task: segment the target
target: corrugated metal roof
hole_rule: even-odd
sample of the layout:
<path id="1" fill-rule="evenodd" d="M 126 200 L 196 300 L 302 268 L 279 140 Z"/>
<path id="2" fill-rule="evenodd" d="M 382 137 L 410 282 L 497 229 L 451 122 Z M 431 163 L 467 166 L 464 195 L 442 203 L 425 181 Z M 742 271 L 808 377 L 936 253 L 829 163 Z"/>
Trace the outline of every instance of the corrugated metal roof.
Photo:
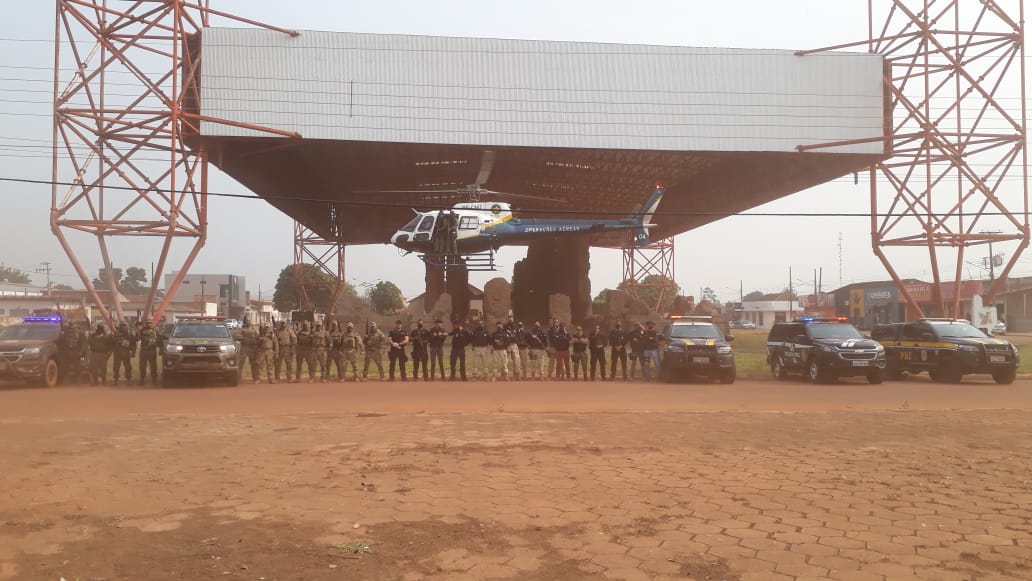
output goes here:
<path id="1" fill-rule="evenodd" d="M 862 53 L 824 53 L 799 57 L 788 51 L 726 49 L 319 32 L 303 32 L 296 38 L 265 30 L 211 28 L 202 32 L 202 113 L 209 116 L 297 132 L 307 139 L 476 145 L 692 151 L 794 151 L 797 146 L 882 136 L 884 103 L 881 56 Z M 202 124 L 205 136 L 262 136 L 259 132 L 213 123 Z M 839 153 L 881 154 L 883 143 L 878 141 L 824 151 Z"/>

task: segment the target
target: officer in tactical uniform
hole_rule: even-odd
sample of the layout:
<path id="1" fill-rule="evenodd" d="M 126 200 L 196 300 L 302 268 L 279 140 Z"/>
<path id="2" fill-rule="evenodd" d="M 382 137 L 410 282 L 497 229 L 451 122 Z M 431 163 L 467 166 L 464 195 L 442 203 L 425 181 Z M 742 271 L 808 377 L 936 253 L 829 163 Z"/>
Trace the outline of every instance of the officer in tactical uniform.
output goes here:
<path id="1" fill-rule="evenodd" d="M 430 366 L 430 380 L 435 379 L 436 371 L 436 367 L 440 368 L 441 379 L 445 380 L 444 356 L 443 349 L 445 341 L 448 336 L 448 332 L 443 326 L 443 320 L 436 318 L 434 326 L 430 329 L 428 342 L 429 346 Z"/>
<path id="2" fill-rule="evenodd" d="M 336 372 L 337 381 L 342 381 L 344 377 L 342 367 L 342 334 L 340 330 L 339 322 L 335 320 L 331 322 L 328 334 L 327 375 L 332 377 L 334 367 Z"/>
<path id="3" fill-rule="evenodd" d="M 302 323 L 300 330 L 296 333 L 297 337 L 297 342 L 295 354 L 296 370 L 295 381 L 300 383 L 304 365 L 307 364 L 309 377 L 310 382 L 314 380 L 313 360 L 312 355 L 312 333 L 309 322 L 306 321 Z"/>
<path id="4" fill-rule="evenodd" d="M 403 324 L 401 320 L 397 320 L 395 324 L 395 328 L 388 333 L 389 347 L 388 353 L 389 361 L 389 377 L 392 382 L 395 378 L 395 370 L 396 366 L 400 369 L 401 381 L 407 381 L 406 372 L 407 359 L 405 346 L 410 340 L 409 333 L 403 329 Z"/>
<path id="5" fill-rule="evenodd" d="M 257 364 L 257 373 L 254 378 L 254 383 L 259 384 L 262 374 L 270 384 L 277 382 L 273 378 L 273 368 L 275 364 L 278 347 L 276 336 L 267 325 L 262 325 L 259 332 L 256 352 Z"/>
<path id="6" fill-rule="evenodd" d="M 418 380 L 421 367 L 424 381 L 429 381 L 428 367 L 428 344 L 430 336 L 429 330 L 425 328 L 422 320 L 418 320 L 416 328 L 412 329 L 409 334 L 409 341 L 412 345 L 413 371 L 413 381 Z M 404 378 L 404 371 L 401 376 Z"/>
<path id="7" fill-rule="evenodd" d="M 135 334 L 129 328 L 128 324 L 124 321 L 119 324 L 117 329 L 114 334 L 113 341 L 114 366 L 113 375 L 114 385 L 118 385 L 120 374 L 120 370 L 124 368 L 127 385 L 131 383 L 132 371 L 132 366 L 131 361 L 136 352 L 137 338 Z"/>
<path id="8" fill-rule="evenodd" d="M 365 355 L 362 375 L 363 379 L 367 379 L 370 361 L 374 363 L 379 373 L 380 380 L 384 380 L 384 374 L 382 358 L 382 352 L 383 348 L 386 343 L 386 336 L 377 327 L 375 322 L 370 322 L 364 340 Z"/>
<path id="9" fill-rule="evenodd" d="M 294 374 L 294 364 L 295 350 L 297 343 L 297 337 L 293 330 L 289 327 L 285 321 L 281 321 L 276 335 L 276 339 L 278 347 L 275 358 L 275 379 L 278 383 L 280 377 L 281 366 L 285 361 L 286 373 L 285 379 L 288 383 L 293 382 Z"/>
<path id="10" fill-rule="evenodd" d="M 158 334 L 151 321 L 147 321 L 139 334 L 139 362 L 140 376 L 139 385 L 144 386 L 149 366 L 152 385 L 157 385 L 157 357 L 160 340 Z"/>
<path id="11" fill-rule="evenodd" d="M 312 345 L 310 361 L 315 362 L 315 367 L 310 367 L 311 382 L 315 382 L 315 374 L 314 369 L 318 370 L 321 383 L 327 383 L 328 367 L 327 362 L 329 343 L 330 339 L 328 333 L 324 330 L 322 324 L 317 324 L 314 331 L 311 336 L 312 341 Z"/>
<path id="12" fill-rule="evenodd" d="M 91 381 L 93 385 L 105 384 L 106 380 L 108 363 L 113 347 L 113 342 L 112 335 L 107 330 L 103 323 L 98 323 L 96 329 L 89 339 L 91 356 L 90 363 L 90 369 Z"/>
<path id="13" fill-rule="evenodd" d="M 81 357 L 82 347 L 79 332 L 68 322 L 63 322 L 57 341 L 57 349 L 61 383 L 71 383 L 77 380 L 81 373 Z"/>
<path id="14" fill-rule="evenodd" d="M 359 373 L 357 366 L 359 355 L 364 350 L 362 337 L 354 331 L 354 326 L 351 322 L 347 323 L 345 332 L 341 335 L 340 344 L 341 353 L 340 357 L 340 361 L 343 365 L 340 369 L 340 379 L 342 380 L 346 377 L 348 365 L 352 368 L 354 381 L 360 382 L 365 380 Z"/>
<path id="15" fill-rule="evenodd" d="M 245 360 L 250 363 L 251 379 L 257 379 L 257 369 L 256 352 L 258 340 L 258 333 L 257 329 L 253 327 L 249 320 L 245 320 L 244 322 L 240 340 L 241 346 L 241 351 L 238 360 L 238 365 L 242 374 L 245 364 Z"/>

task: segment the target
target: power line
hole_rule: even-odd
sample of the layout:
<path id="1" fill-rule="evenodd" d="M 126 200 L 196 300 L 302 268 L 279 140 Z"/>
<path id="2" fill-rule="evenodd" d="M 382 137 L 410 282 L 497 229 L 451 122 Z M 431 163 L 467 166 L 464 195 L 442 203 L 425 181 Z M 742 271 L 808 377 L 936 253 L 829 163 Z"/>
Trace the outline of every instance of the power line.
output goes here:
<path id="1" fill-rule="evenodd" d="M 207 192 L 207 196 L 258 201 L 316 203 L 322 205 L 349 207 L 393 208 L 412 209 L 414 205 L 431 210 L 446 210 L 454 208 L 454 204 L 436 204 L 432 202 L 400 203 L 378 201 L 342 200 L 296 196 L 261 196 L 250 194 L 235 194 L 220 192 Z M 733 216 L 756 217 L 799 217 L 810 218 L 850 217 L 871 219 L 872 212 L 742 212 L 696 211 L 665 211 L 660 215 L 675 217 L 729 217 Z M 603 216 L 607 215 L 625 217 L 629 215 L 629 211 L 583 210 L 565 210 L 561 209 L 537 210 L 520 210 L 524 213 Z M 82 183 L 23 178 L 0 177 L 0 182 L 22 183 L 38 185 L 80 187 Z M 104 185 L 104 190 L 156 193 L 166 192 L 156 188 L 139 188 Z M 908 218 L 914 215 L 905 213 L 878 213 L 873 216 L 892 218 L 897 217 Z M 1021 213 L 983 212 L 983 216 L 1023 215 Z"/>

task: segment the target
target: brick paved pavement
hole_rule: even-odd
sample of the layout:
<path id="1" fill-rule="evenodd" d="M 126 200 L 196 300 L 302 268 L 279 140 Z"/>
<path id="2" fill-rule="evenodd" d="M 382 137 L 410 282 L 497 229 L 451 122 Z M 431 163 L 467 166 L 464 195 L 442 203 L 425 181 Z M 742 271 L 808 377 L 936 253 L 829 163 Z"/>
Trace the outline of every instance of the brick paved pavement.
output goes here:
<path id="1" fill-rule="evenodd" d="M 11 420 L 0 423 L 0 456 L 6 467 L 0 501 L 0 578 L 133 578 L 144 555 L 151 555 L 152 578 L 467 579 L 860 579 L 1022 580 L 1032 578 L 1032 414 L 1019 411 L 959 412 L 448 414 L 251 417 L 185 416 L 96 421 Z M 367 542 L 373 552 L 336 559 L 329 548 L 351 547 Z M 103 555 L 112 546 L 136 548 L 117 565 Z M 231 536 L 251 548 L 246 554 L 224 542 Z"/>

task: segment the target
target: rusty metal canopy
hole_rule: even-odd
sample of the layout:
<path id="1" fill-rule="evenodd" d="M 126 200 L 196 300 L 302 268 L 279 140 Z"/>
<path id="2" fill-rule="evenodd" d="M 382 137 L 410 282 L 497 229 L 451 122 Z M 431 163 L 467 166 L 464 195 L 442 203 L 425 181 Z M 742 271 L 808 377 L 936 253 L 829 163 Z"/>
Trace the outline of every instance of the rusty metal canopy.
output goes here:
<path id="1" fill-rule="evenodd" d="M 340 239 L 349 244 L 387 243 L 389 236 L 412 217 L 412 209 L 443 208 L 462 200 L 423 193 L 370 193 L 370 190 L 457 189 L 475 181 L 484 149 L 495 151 L 495 165 L 485 186 L 495 191 L 539 197 L 543 199 L 515 198 L 511 201 L 519 214 L 530 217 L 615 217 L 634 211 L 659 184 L 668 191 L 653 221 L 659 226 L 652 232 L 654 240 L 667 237 L 873 165 L 882 155 L 760 152 L 697 152 L 477 147 L 453 145 L 304 140 L 283 144 L 282 140 L 266 138 L 204 138 L 214 164 L 267 201 L 327 239 Z"/>

